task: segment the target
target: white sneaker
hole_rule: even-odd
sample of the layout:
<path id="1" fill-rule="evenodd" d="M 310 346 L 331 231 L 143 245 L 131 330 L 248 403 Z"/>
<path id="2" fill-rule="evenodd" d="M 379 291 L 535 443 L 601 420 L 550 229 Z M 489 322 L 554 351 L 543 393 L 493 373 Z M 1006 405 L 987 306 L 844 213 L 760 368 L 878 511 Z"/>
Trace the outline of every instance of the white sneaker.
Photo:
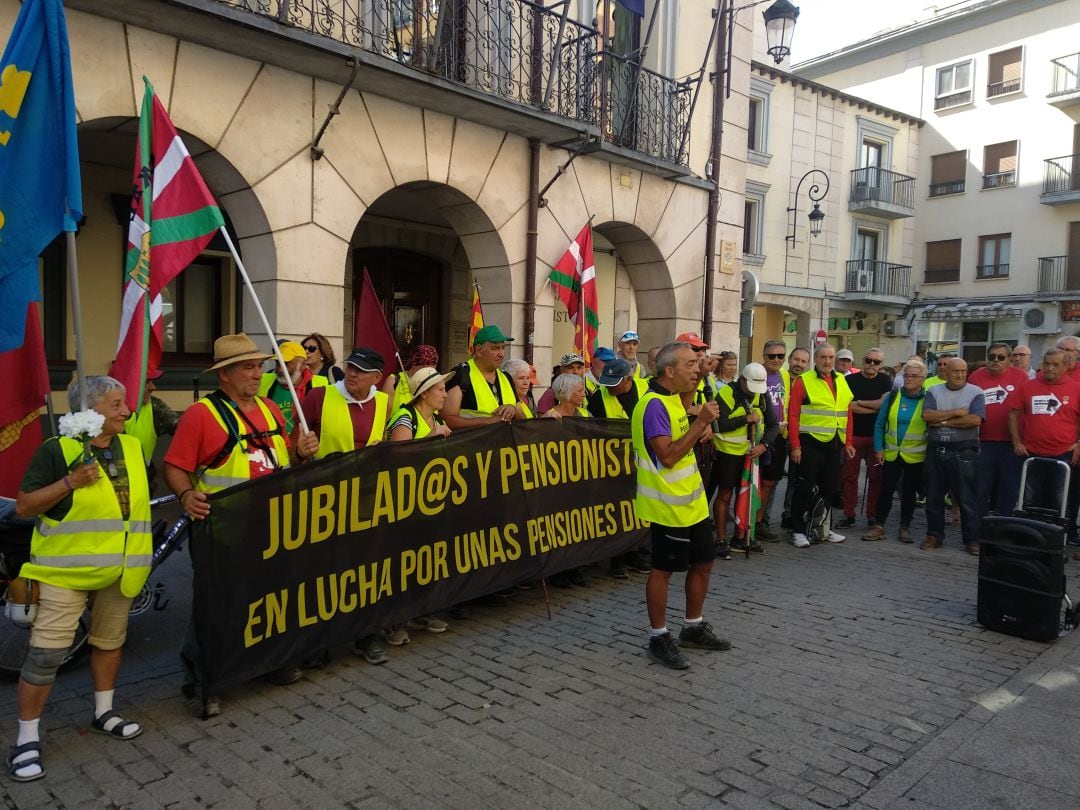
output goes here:
<path id="1" fill-rule="evenodd" d="M 830 532 L 827 538 L 827 541 L 833 543 L 839 543 L 845 541 L 845 536 L 831 531 Z"/>
<path id="2" fill-rule="evenodd" d="M 799 533 L 794 533 L 792 536 L 793 545 L 798 548 L 805 548 L 811 545 L 805 534 Z"/>

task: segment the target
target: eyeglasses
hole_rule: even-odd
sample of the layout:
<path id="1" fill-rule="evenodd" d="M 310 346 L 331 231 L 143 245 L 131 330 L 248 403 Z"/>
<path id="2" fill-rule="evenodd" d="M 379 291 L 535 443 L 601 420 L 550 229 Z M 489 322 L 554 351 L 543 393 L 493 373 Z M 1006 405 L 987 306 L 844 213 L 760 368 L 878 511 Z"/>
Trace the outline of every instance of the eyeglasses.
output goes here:
<path id="1" fill-rule="evenodd" d="M 880 365 L 884 362 L 882 359 L 864 358 L 862 362 L 874 365 Z"/>
<path id="2" fill-rule="evenodd" d="M 1005 354 L 988 354 L 988 360 L 993 361 L 1003 361 L 1008 359 L 1009 355 Z"/>
<path id="3" fill-rule="evenodd" d="M 786 356 L 783 352 L 778 354 L 765 354 L 764 356 L 769 359 L 782 359 Z"/>
<path id="4" fill-rule="evenodd" d="M 707 348 L 705 347 L 694 347 L 693 350 L 696 353 L 702 353 L 706 352 Z"/>
<path id="5" fill-rule="evenodd" d="M 312 353 L 320 349 L 318 345 L 311 345 L 305 344 L 303 347 L 307 353 Z"/>
<path id="6" fill-rule="evenodd" d="M 106 448 L 102 450 L 102 455 L 105 459 L 107 463 L 106 468 L 106 472 L 110 478 L 115 479 L 119 476 L 119 470 L 114 460 L 111 450 Z"/>

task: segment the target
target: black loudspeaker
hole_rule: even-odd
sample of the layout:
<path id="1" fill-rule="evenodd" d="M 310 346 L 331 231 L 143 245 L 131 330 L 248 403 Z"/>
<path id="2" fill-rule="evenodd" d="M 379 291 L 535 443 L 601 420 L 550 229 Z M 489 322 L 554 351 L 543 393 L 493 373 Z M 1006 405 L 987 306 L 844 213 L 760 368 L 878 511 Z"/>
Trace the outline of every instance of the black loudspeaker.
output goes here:
<path id="1" fill-rule="evenodd" d="M 988 516 L 983 518 L 980 534 L 977 617 L 980 624 L 989 629 L 1032 640 L 1049 641 L 1057 639 L 1061 631 L 1063 602 L 1065 598 L 1065 541 L 1064 528 L 1041 515 L 1018 513 L 1012 517 Z"/>

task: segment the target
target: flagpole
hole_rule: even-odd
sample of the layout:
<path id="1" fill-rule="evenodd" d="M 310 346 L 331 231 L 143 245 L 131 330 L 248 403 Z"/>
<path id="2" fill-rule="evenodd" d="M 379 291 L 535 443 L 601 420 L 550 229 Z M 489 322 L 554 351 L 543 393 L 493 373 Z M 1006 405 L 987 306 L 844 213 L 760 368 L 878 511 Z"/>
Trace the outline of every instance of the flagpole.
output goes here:
<path id="1" fill-rule="evenodd" d="M 219 230 L 223 236 L 240 273 L 242 279 L 254 302 L 256 310 L 265 329 L 270 338 L 274 354 L 282 368 L 286 370 L 285 380 L 294 404 L 294 413 L 305 435 L 310 432 L 299 399 L 286 363 L 281 352 L 260 301 L 255 292 L 253 286 L 235 246 L 225 227 L 221 226 Z"/>
<path id="2" fill-rule="evenodd" d="M 76 358 L 76 369 L 79 391 L 80 411 L 87 411 L 87 399 L 85 387 L 85 374 L 80 302 L 75 235 L 74 231 L 66 231 L 65 235 L 66 243 L 66 261 L 71 302 L 72 316 Z"/>

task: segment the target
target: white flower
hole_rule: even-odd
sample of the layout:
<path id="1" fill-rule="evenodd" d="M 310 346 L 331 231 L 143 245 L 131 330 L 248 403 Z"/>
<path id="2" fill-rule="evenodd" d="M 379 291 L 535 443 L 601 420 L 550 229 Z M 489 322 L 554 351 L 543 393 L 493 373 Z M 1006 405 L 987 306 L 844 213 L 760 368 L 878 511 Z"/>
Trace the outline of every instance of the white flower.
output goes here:
<path id="1" fill-rule="evenodd" d="M 99 435 L 104 425 L 105 417 L 94 409 L 62 415 L 59 420 L 59 429 L 62 436 L 85 442 Z"/>

